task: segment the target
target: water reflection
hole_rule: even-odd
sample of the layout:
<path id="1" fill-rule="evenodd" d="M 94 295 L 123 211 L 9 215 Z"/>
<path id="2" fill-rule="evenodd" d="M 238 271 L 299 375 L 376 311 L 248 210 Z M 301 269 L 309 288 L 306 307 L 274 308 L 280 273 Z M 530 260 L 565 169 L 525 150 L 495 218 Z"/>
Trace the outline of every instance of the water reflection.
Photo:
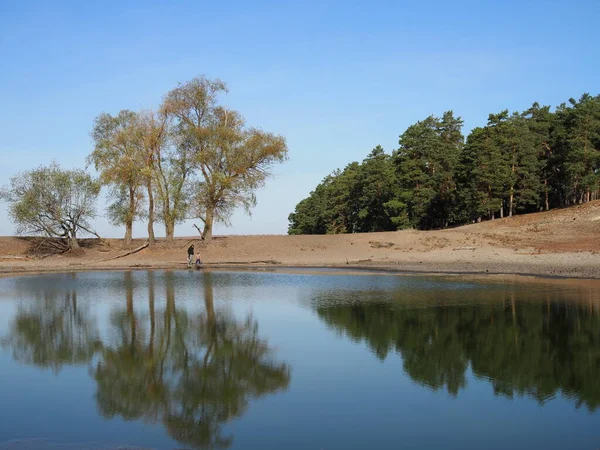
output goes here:
<path id="1" fill-rule="evenodd" d="M 97 328 L 87 309 L 79 306 L 77 300 L 77 293 L 74 289 L 61 292 L 55 290 L 33 289 L 29 294 L 32 301 L 20 307 L 11 328 L 10 336 L 2 340 L 2 344 L 12 349 L 14 359 L 21 362 L 51 369 L 57 374 L 64 365 L 77 365 L 89 363 L 95 352 L 101 347 Z"/>
<path id="2" fill-rule="evenodd" d="M 514 292 L 483 293 L 478 291 L 470 298 L 467 292 L 452 294 L 461 298 L 450 298 L 451 307 L 445 306 L 443 301 L 415 297 L 398 301 L 365 301 L 373 293 L 355 293 L 344 301 L 328 298 L 327 294 L 317 297 L 314 301 L 318 316 L 331 327 L 357 341 L 365 341 L 378 358 L 385 360 L 391 351 L 398 352 L 403 359 L 404 370 L 415 382 L 435 390 L 444 389 L 454 395 L 466 387 L 469 366 L 477 378 L 489 380 L 496 394 L 505 396 L 524 395 L 533 397 L 541 404 L 558 394 L 572 399 L 579 408 L 582 404 L 594 411 L 600 404 L 600 317 L 598 308 L 589 303 L 568 301 L 548 295 L 543 299 L 516 301 Z M 433 301 L 437 307 L 428 307 Z"/>
<path id="3" fill-rule="evenodd" d="M 227 448 L 232 444 L 233 436 L 223 434 L 221 426 L 242 415 L 248 406 L 249 400 L 286 389 L 290 381 L 289 365 L 274 360 L 268 343 L 258 336 L 258 323 L 250 316 L 240 321 L 226 310 L 214 309 L 212 273 L 203 273 L 198 297 L 203 298 L 204 308 L 200 313 L 190 314 L 184 309 L 177 308 L 174 274 L 168 271 L 158 284 L 152 271 L 147 274 L 147 310 L 141 312 L 138 303 L 134 308 L 134 296 L 141 295 L 130 272 L 125 272 L 123 282 L 125 298 L 111 311 L 109 337 L 100 341 L 94 322 L 77 307 L 75 292 L 59 297 L 41 292 L 42 297 L 18 313 L 4 344 L 12 348 L 15 359 L 40 366 L 58 368 L 65 364 L 87 363 L 97 386 L 96 399 L 100 413 L 107 418 L 119 416 L 126 420 L 142 420 L 162 423 L 171 437 L 182 444 L 196 448 Z M 41 295 L 37 290 L 29 294 L 33 297 Z M 160 295 L 164 293 L 164 301 L 156 301 Z"/>

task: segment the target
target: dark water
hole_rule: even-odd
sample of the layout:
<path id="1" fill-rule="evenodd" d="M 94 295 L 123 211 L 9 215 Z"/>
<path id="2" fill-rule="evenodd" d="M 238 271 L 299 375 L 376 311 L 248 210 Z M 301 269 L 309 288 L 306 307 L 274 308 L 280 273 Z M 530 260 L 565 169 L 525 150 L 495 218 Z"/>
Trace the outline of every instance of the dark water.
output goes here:
<path id="1" fill-rule="evenodd" d="M 46 275 L 0 279 L 0 449 L 106 449 L 110 448 L 357 449 L 439 448 L 450 449 L 600 449 L 600 289 L 598 284 L 548 281 L 507 284 L 446 278 L 357 275 L 312 275 L 261 273 L 141 272 Z"/>

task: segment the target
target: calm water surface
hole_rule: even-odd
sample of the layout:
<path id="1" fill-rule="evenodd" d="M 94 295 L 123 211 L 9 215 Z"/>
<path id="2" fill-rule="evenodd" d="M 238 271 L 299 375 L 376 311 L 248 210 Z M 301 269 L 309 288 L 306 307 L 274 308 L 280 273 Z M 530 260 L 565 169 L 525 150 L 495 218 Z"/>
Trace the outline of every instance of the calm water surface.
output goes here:
<path id="1" fill-rule="evenodd" d="M 273 449 L 392 449 L 404 448 L 487 449 L 600 449 L 600 288 L 595 284 L 535 281 L 514 283 L 447 278 L 370 275 L 294 274 L 179 271 L 153 272 L 139 271 L 28 276 L 0 279 L 0 449 L 116 448 Z"/>

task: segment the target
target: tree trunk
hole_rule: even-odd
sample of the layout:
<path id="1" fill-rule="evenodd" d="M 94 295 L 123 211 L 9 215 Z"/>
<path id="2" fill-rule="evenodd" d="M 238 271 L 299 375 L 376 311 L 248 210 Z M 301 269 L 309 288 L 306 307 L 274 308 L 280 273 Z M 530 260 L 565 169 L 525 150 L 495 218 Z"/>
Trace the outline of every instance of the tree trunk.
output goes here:
<path id="1" fill-rule="evenodd" d="M 172 319 L 175 313 L 175 290 L 173 274 L 172 272 L 166 272 L 166 302 L 165 317 L 165 321 L 167 321 L 168 327 L 166 327 L 170 336 L 171 325 Z"/>
<path id="2" fill-rule="evenodd" d="M 500 208 L 500 217 L 501 219 L 505 217 L 504 216 L 503 204 Z"/>
<path id="3" fill-rule="evenodd" d="M 132 241 L 132 232 L 133 218 L 135 214 L 135 194 L 134 190 L 131 186 L 129 189 L 129 208 L 128 215 L 125 222 L 126 230 L 124 241 L 125 246 L 130 246 Z"/>
<path id="4" fill-rule="evenodd" d="M 204 229 L 202 235 L 202 240 L 206 241 L 210 241 L 212 238 L 212 231 L 214 219 L 214 210 L 212 209 L 207 209 L 205 224 Z"/>
<path id="5" fill-rule="evenodd" d="M 127 222 L 126 220 L 126 230 L 124 238 L 124 246 L 128 248 L 131 244 L 132 240 L 132 221 L 128 220 Z"/>
<path id="6" fill-rule="evenodd" d="M 71 294 L 71 300 L 73 311 L 74 316 L 78 315 L 77 314 L 77 294 L 75 290 L 73 290 Z"/>
<path id="7" fill-rule="evenodd" d="M 212 274 L 209 272 L 204 272 L 203 277 L 204 293 L 205 307 L 209 326 L 214 326 L 215 322 L 214 302 L 213 295 Z"/>
<path id="8" fill-rule="evenodd" d="M 510 195 L 509 200 L 509 217 L 512 217 L 513 215 L 513 209 L 514 193 L 514 189 L 511 187 Z"/>
<path id="9" fill-rule="evenodd" d="M 127 315 L 130 321 L 131 339 L 131 350 L 132 354 L 135 350 L 136 339 L 136 320 L 134 311 L 133 300 L 133 280 L 131 272 L 125 272 L 125 278 L 126 302 L 126 307 Z"/>
<path id="10" fill-rule="evenodd" d="M 589 202 L 591 199 L 591 193 L 589 189 L 587 192 L 587 197 L 586 202 Z"/>
<path id="11" fill-rule="evenodd" d="M 516 326 L 516 314 L 515 297 L 514 292 L 511 292 L 511 302 L 512 318 L 513 326 Z"/>
<path id="12" fill-rule="evenodd" d="M 174 239 L 174 221 L 170 219 L 172 218 L 166 217 L 165 218 L 165 230 L 166 238 L 167 242 L 172 242 Z"/>
<path id="13" fill-rule="evenodd" d="M 150 180 L 147 181 L 148 201 L 148 235 L 149 245 L 153 246 L 155 242 L 155 237 L 153 225 L 155 220 L 154 204 L 154 200 L 152 190 L 152 185 Z"/>
<path id="14" fill-rule="evenodd" d="M 153 356 L 154 348 L 155 330 L 156 326 L 155 319 L 155 307 L 154 274 L 151 270 L 148 273 L 148 285 L 149 291 L 148 296 L 150 319 L 150 334 L 149 353 Z"/>
<path id="15" fill-rule="evenodd" d="M 545 192 L 545 210 L 548 211 L 549 211 L 549 195 L 547 185 L 548 187 L 548 181 L 549 180 L 545 179 L 544 183 L 546 187 Z"/>
<path id="16" fill-rule="evenodd" d="M 73 233 L 69 239 L 69 246 L 70 250 L 79 250 L 80 248 L 80 246 L 76 237 L 74 233 Z"/>

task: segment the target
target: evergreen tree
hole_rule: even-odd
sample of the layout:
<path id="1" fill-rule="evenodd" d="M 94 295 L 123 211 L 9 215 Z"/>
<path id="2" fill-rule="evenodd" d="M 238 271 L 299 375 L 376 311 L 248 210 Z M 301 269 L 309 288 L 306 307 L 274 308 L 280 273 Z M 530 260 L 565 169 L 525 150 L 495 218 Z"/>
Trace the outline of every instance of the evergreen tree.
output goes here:
<path id="1" fill-rule="evenodd" d="M 398 207 L 398 204 L 389 204 L 397 195 L 397 185 L 393 166 L 390 155 L 386 154 L 381 146 L 376 146 L 360 166 L 354 190 L 357 202 L 357 214 L 356 231 L 366 232 L 371 231 L 386 231 L 397 230 L 398 219 L 394 222 L 389 214 L 390 208 Z"/>
<path id="2" fill-rule="evenodd" d="M 515 210 L 522 211 L 529 207 L 534 207 L 538 205 L 542 188 L 540 181 L 540 165 L 538 157 L 538 149 L 536 145 L 535 135 L 531 131 L 526 120 L 521 114 L 514 113 L 507 122 L 507 146 L 504 150 L 506 154 L 505 160 L 509 163 L 508 192 L 508 213 L 511 218 Z"/>
<path id="3" fill-rule="evenodd" d="M 505 115 L 491 115 L 487 127 L 474 129 L 468 137 L 457 173 L 460 184 L 461 197 L 465 208 L 465 213 L 462 218 L 468 220 L 475 220 L 479 221 L 483 218 L 495 218 L 495 214 L 502 211 L 507 175 L 506 166 L 503 155 L 500 149 L 498 137 L 503 135 L 499 129 L 505 119 Z"/>
<path id="4" fill-rule="evenodd" d="M 556 128 L 556 115 L 550 111 L 550 106 L 541 106 L 536 102 L 521 115 L 526 119 L 528 128 L 533 135 L 534 144 L 538 153 L 538 159 L 539 179 L 541 186 L 540 193 L 543 197 L 543 206 L 546 211 L 550 209 L 551 198 L 555 199 L 559 197 L 557 180 L 558 174 L 553 138 L 553 133 Z"/>
<path id="5" fill-rule="evenodd" d="M 585 93 L 578 101 L 570 98 L 569 105 L 563 104 L 558 107 L 557 114 L 563 125 L 562 132 L 557 138 L 559 143 L 560 157 L 565 176 L 565 193 L 567 197 L 567 202 L 580 203 L 591 200 L 593 192 L 598 191 L 599 184 L 600 154 L 600 96 L 593 97 Z"/>
<path id="6" fill-rule="evenodd" d="M 451 216 L 451 205 L 454 199 L 455 181 L 454 174 L 463 144 L 463 137 L 461 132 L 462 120 L 454 117 L 452 111 L 447 111 L 441 119 L 431 116 L 409 127 L 400 138 L 400 147 L 394 154 L 400 188 L 407 200 L 408 212 L 411 224 L 416 227 L 423 228 L 440 228 L 446 226 Z"/>
<path id="7" fill-rule="evenodd" d="M 541 210 L 600 198 L 600 98 L 585 94 L 577 101 L 572 99 L 552 112 L 549 106 L 541 106 L 536 103 L 522 113 L 509 114 L 508 109 L 489 116 L 486 126 L 473 129 L 464 143 L 461 120 L 448 111 L 440 118 L 431 116 L 408 127 L 399 140 L 399 148 L 389 157 L 380 146 L 376 147 L 362 163 L 353 163 L 341 171 L 336 171 L 324 179 L 308 198 L 301 201 L 290 216 L 289 234 L 362 232 L 393 230 L 411 227 L 422 229 L 439 228 Z"/>
<path id="8" fill-rule="evenodd" d="M 288 234 L 333 234 L 353 232 L 358 231 L 356 207 L 357 199 L 357 181 L 359 174 L 359 166 L 358 162 L 353 162 L 342 171 L 337 170 L 323 179 L 323 180 L 309 196 L 298 204 L 294 212 L 289 215 L 288 219 L 290 223 L 288 229 Z"/>

